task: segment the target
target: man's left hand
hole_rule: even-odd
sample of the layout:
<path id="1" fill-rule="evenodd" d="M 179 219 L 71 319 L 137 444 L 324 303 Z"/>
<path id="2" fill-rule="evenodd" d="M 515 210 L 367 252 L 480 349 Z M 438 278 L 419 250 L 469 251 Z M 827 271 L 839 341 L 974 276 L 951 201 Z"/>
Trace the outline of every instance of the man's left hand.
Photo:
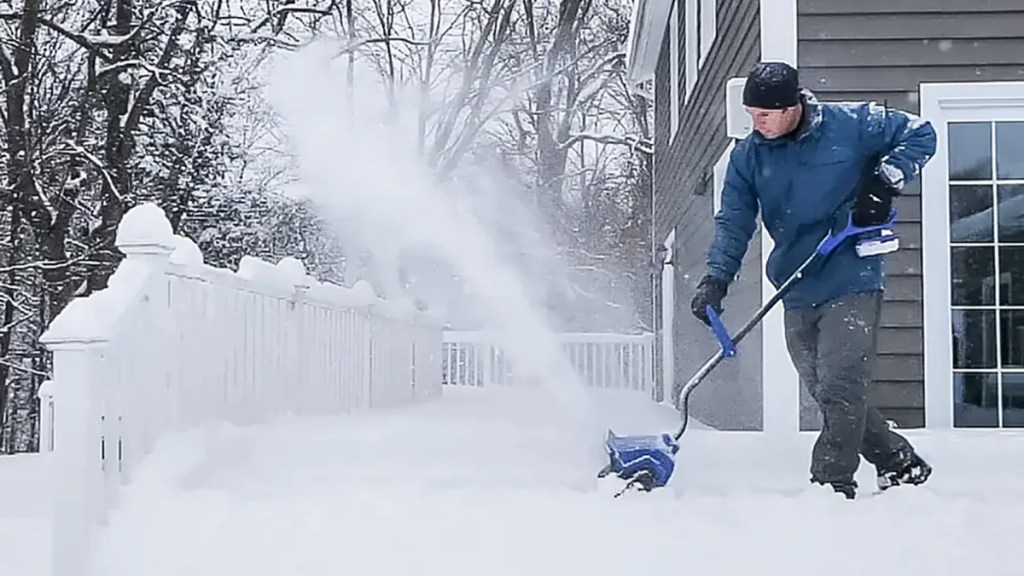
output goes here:
<path id="1" fill-rule="evenodd" d="M 881 225 L 888 221 L 891 210 L 893 198 L 900 193 L 903 182 L 902 173 L 896 168 L 883 161 L 871 169 L 870 173 L 866 175 L 862 188 L 855 201 L 853 212 L 853 224 L 860 227 L 876 226 Z"/>

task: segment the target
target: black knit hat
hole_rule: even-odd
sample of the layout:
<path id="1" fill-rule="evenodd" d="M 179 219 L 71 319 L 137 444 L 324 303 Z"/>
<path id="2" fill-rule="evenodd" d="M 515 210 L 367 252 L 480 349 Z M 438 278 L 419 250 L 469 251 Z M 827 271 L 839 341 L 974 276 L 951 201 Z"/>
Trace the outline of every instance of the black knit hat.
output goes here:
<path id="1" fill-rule="evenodd" d="M 788 64 L 781 62 L 765 62 L 757 65 L 748 75 L 743 92 L 743 105 L 750 107 L 768 109 L 781 109 L 797 105 L 799 101 L 799 78 L 797 70 Z"/>

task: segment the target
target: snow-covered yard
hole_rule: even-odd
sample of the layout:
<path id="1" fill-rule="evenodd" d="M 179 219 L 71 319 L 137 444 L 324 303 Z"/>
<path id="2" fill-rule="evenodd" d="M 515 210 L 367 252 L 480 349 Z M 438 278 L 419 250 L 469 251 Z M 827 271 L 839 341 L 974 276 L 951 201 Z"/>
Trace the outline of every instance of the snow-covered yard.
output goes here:
<path id="1" fill-rule="evenodd" d="M 48 459 L 38 455 L 21 455 L 17 456 L 0 456 L 0 520 L 0 576 L 38 576 L 45 573 L 49 566 L 49 522 L 51 492 L 48 485 L 53 475 L 48 473 Z"/>
<path id="2" fill-rule="evenodd" d="M 594 474 L 602 462 L 600 429 L 575 425 L 548 400 L 526 390 L 446 389 L 446 399 L 429 405 L 398 408 L 346 418 L 304 420 L 251 429 L 223 429 L 174 438 L 149 459 L 98 543 L 98 574 L 105 576 L 254 576 L 346 574 L 547 575 L 739 575 L 834 576 L 874 574 L 1009 574 L 1024 507 L 1024 434 L 1005 432 L 909 433 L 937 471 L 926 487 L 904 488 L 851 502 L 807 483 L 806 462 L 813 435 L 800 435 L 780 440 L 746 433 L 717 433 L 695 428 L 686 434 L 673 484 L 663 491 L 612 499 L 613 486 L 597 486 Z M 611 424 L 622 433 L 657 432 L 674 428 L 675 415 L 642 399 L 609 394 L 600 398 L 599 425 Z M 861 483 L 873 486 L 869 468 L 862 468 Z"/>

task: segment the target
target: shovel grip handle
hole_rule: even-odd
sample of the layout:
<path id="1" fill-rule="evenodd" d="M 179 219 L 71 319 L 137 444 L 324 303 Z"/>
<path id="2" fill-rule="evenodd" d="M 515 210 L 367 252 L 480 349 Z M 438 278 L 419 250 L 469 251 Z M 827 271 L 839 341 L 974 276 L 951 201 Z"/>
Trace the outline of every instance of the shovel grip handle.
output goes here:
<path id="1" fill-rule="evenodd" d="M 838 233 L 827 236 L 820 244 L 817 251 L 820 255 L 824 256 L 830 253 L 847 239 L 851 237 L 865 233 L 884 230 L 892 227 L 897 215 L 897 211 L 894 207 L 890 212 L 889 218 L 885 223 L 877 225 L 862 227 L 854 225 L 852 214 L 848 215 L 846 226 Z"/>
<path id="2" fill-rule="evenodd" d="M 719 316 L 711 305 L 707 305 L 706 310 L 711 326 L 712 330 L 722 349 L 724 357 L 732 357 L 736 355 L 736 344 L 730 336 L 727 329 Z"/>

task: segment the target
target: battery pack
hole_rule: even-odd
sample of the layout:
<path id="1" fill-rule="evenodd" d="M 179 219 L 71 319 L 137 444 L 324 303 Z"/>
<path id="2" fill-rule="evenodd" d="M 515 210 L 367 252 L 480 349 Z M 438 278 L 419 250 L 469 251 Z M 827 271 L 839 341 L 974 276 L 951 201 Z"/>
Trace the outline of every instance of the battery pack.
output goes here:
<path id="1" fill-rule="evenodd" d="M 891 253 L 897 251 L 899 247 L 899 239 L 892 230 L 885 229 L 878 235 L 859 239 L 855 247 L 857 253 L 859 257 L 868 257 L 881 255 Z"/>

